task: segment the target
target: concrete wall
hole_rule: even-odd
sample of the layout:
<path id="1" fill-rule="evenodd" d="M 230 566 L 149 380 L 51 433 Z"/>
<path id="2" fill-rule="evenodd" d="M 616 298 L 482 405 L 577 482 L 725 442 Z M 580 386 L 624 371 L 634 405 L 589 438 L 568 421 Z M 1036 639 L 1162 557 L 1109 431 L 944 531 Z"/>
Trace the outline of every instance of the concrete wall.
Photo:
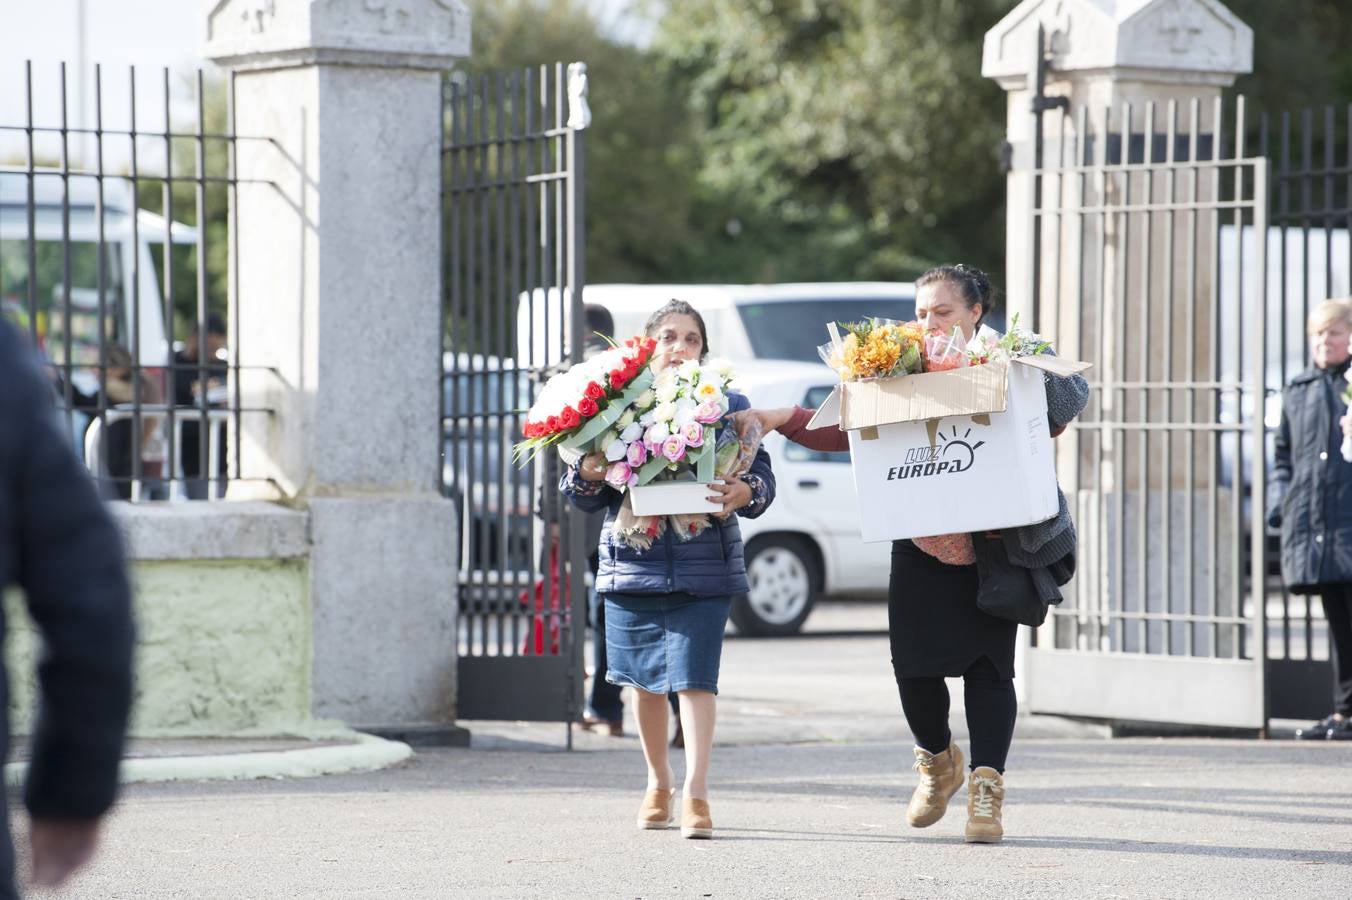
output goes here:
<path id="1" fill-rule="evenodd" d="M 307 515 L 267 504 L 195 504 L 134 506 L 114 504 L 130 553 L 138 634 L 132 735 L 141 737 L 295 733 L 312 724 L 312 613 L 309 591 Z M 9 712 L 11 725 L 17 732 L 29 732 L 34 709 L 37 637 L 19 594 L 11 591 L 3 600 L 7 627 L 5 658 L 10 683 Z"/>

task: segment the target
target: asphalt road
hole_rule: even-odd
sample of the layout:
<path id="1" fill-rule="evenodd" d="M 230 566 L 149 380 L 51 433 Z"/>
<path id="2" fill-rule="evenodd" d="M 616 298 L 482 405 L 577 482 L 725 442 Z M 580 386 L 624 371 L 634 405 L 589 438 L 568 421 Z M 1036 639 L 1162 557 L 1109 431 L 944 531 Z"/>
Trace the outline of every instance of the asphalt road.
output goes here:
<path id="1" fill-rule="evenodd" d="M 643 833 L 633 826 L 644 777 L 636 738 L 577 733 L 574 752 L 565 752 L 562 725 L 471 722 L 472 748 L 423 751 L 402 767 L 377 773 L 303 780 L 132 786 L 109 823 L 103 853 L 64 896 L 86 898 L 786 897 L 991 898 L 1020 897 L 1342 897 L 1352 872 L 1352 818 L 1346 774 L 1352 767 L 1352 745 L 1182 739 L 1107 740 L 1099 728 L 1052 719 L 1021 719 L 1007 774 L 1006 841 L 997 847 L 963 844 L 961 794 L 943 821 L 924 831 L 906 827 L 903 810 L 913 784 L 910 744 L 887 671 L 886 637 L 855 628 L 859 636 L 813 636 L 787 641 L 729 640 L 725 651 L 719 739 L 712 779 L 715 841 L 683 841 L 676 830 Z"/>

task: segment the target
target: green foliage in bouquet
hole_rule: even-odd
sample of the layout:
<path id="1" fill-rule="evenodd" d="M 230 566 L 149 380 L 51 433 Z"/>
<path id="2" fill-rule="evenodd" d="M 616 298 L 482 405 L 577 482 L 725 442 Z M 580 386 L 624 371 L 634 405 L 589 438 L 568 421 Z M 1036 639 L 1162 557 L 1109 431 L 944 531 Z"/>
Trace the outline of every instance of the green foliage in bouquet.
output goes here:
<path id="1" fill-rule="evenodd" d="M 1044 354 L 1051 350 L 1051 343 L 1045 340 L 1041 336 L 1026 330 L 1018 329 L 1018 312 L 1012 316 L 1008 332 L 1001 337 L 996 346 L 998 350 L 1003 350 L 1012 358 L 1017 358 Z"/>

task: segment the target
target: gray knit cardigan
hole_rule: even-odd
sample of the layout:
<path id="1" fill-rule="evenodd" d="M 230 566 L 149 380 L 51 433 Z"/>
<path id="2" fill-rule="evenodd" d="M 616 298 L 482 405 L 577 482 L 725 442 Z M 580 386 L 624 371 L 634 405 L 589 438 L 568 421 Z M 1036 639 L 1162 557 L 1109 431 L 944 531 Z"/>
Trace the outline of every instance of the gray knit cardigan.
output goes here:
<path id="1" fill-rule="evenodd" d="M 1059 603 L 1062 598 L 1058 586 L 1069 580 L 1074 570 L 1077 535 L 1065 495 L 1058 489 L 1059 509 L 1057 516 L 1044 522 L 1001 531 L 1006 551 L 1011 564 L 1030 570 L 1040 598 L 1046 603 Z M 1079 375 L 1061 377 L 1044 372 L 1049 424 L 1054 433 L 1063 429 L 1083 411 L 1089 399 L 1089 384 Z"/>

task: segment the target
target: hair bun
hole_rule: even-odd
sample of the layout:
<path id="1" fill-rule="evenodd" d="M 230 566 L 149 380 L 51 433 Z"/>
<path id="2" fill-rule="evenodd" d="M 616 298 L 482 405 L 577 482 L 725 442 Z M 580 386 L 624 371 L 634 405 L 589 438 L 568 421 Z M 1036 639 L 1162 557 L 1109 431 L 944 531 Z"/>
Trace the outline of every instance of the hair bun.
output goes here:
<path id="1" fill-rule="evenodd" d="M 972 282 L 978 293 L 984 306 L 989 307 L 992 297 L 993 287 L 989 277 L 985 272 L 978 268 L 964 263 L 957 263 L 953 269 Z"/>

